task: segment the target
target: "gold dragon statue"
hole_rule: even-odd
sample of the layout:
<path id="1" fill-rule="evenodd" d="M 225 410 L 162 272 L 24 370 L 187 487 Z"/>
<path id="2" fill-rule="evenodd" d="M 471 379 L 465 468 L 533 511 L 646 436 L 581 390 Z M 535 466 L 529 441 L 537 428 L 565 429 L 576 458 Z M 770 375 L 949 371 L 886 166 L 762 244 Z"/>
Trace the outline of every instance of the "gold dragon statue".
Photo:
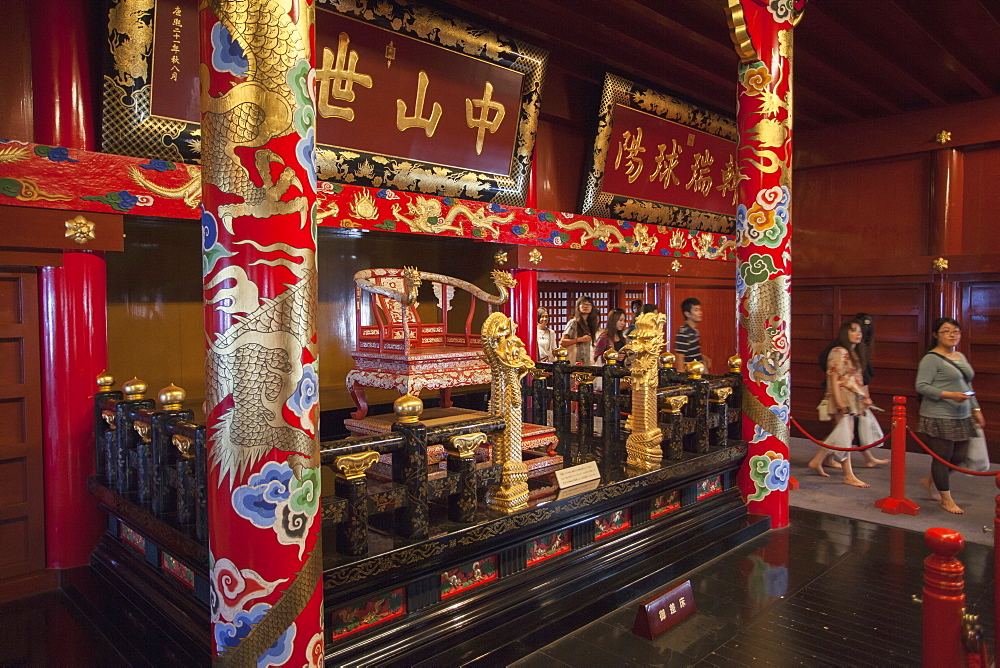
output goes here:
<path id="1" fill-rule="evenodd" d="M 502 465 L 500 485 L 487 490 L 486 502 L 491 507 L 507 513 L 526 507 L 528 498 L 527 467 L 522 460 L 521 379 L 534 368 L 534 363 L 528 355 L 522 341 L 515 333 L 516 325 L 506 316 L 500 313 L 492 313 L 486 320 L 482 329 L 484 357 L 490 367 L 492 373 L 490 413 L 504 418 L 506 425 L 505 431 L 491 437 L 494 464 Z"/>
<path id="2" fill-rule="evenodd" d="M 634 355 L 631 368 L 632 410 L 625 427 L 631 431 L 626 442 L 627 464 L 637 469 L 649 470 L 658 466 L 662 458 L 662 432 L 657 423 L 658 364 L 660 351 L 664 344 L 665 314 L 639 314 L 633 336 L 625 348 Z"/>

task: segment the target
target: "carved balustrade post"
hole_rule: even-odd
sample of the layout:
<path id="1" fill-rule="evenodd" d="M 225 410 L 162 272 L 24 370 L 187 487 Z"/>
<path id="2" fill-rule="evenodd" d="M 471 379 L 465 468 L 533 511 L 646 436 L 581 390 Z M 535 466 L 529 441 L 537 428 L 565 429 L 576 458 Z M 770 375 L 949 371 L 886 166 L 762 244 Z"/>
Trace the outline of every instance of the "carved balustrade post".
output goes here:
<path id="1" fill-rule="evenodd" d="M 476 448 L 485 444 L 487 440 L 485 433 L 472 433 L 470 434 L 454 436 L 448 439 L 445 446 L 447 453 L 447 469 L 449 473 L 457 475 L 457 491 L 448 496 L 448 518 L 456 522 L 475 522 L 477 513 L 477 483 L 475 453 Z"/>
<path id="2" fill-rule="evenodd" d="M 689 403 L 689 416 L 694 419 L 695 429 L 694 437 L 689 443 L 689 452 L 702 453 L 708 452 L 710 442 L 709 427 L 709 406 L 710 382 L 702 377 L 705 372 L 705 365 L 699 361 L 692 361 L 685 365 L 688 376 L 688 383 L 696 389 Z"/>
<path id="3" fill-rule="evenodd" d="M 180 471 L 171 463 L 179 458 L 177 452 L 182 460 L 193 459 L 194 453 L 190 447 L 187 452 L 182 451 L 178 453 L 178 448 L 167 428 L 168 424 L 176 420 L 191 421 L 194 417 L 193 411 L 182 408 L 186 395 L 184 390 L 172 384 L 158 392 L 162 410 L 154 413 L 152 421 L 151 456 L 151 500 L 153 513 L 158 515 L 175 510 L 176 504 L 172 504 L 170 491 L 171 483 L 176 488 L 181 484 Z M 194 500 L 194 489 L 181 494 L 181 498 Z M 181 523 L 189 523 L 189 519 L 186 515 Z"/>
<path id="4" fill-rule="evenodd" d="M 578 430 L 581 440 L 592 437 L 594 429 L 594 374 L 587 372 L 578 372 L 573 374 L 578 383 Z"/>
<path id="5" fill-rule="evenodd" d="M 427 427 L 418 419 L 423 410 L 422 401 L 417 397 L 407 394 L 394 401 L 394 411 L 398 418 L 391 428 L 404 438 L 403 449 L 392 455 L 393 481 L 405 487 L 407 504 L 403 507 L 394 510 L 394 531 L 402 537 L 417 539 L 426 539 L 429 533 L 429 523 L 427 455 Z"/>
<path id="6" fill-rule="evenodd" d="M 683 406 L 688 403 L 688 397 L 684 395 L 667 397 L 667 402 L 669 406 L 666 411 L 668 419 L 664 425 L 663 456 L 668 459 L 678 459 L 682 456 L 684 429 L 683 425 L 684 417 L 682 411 Z"/>
<path id="7" fill-rule="evenodd" d="M 379 454 L 373 450 L 337 457 L 334 462 L 334 468 L 337 472 L 335 476 L 335 494 L 348 502 L 345 520 L 337 525 L 336 534 L 337 552 L 350 556 L 362 556 L 368 553 L 368 498 L 366 472 L 379 458 Z"/>
<path id="8" fill-rule="evenodd" d="M 925 545 L 932 553 L 924 559 L 924 578 L 922 612 L 922 627 L 923 665 L 930 667 L 963 665 L 962 634 L 962 619 L 965 606 L 964 583 L 964 566 L 956 556 L 964 548 L 964 541 L 960 533 L 946 528 L 931 528 L 924 532 Z"/>
<path id="9" fill-rule="evenodd" d="M 739 57 L 737 119 L 739 139 L 737 150 L 739 176 L 736 221 L 737 350 L 747 366 L 743 374 L 743 438 L 750 443 L 748 456 L 737 477 L 744 498 L 754 497 L 749 503 L 749 512 L 769 515 L 774 529 L 788 525 L 788 472 L 790 332 L 792 125 L 792 28 L 800 20 L 805 0 L 762 2 L 758 0 L 726 0 L 732 39 Z M 763 463 L 774 467 L 779 484 L 768 486 L 756 472 Z"/>
<path id="10" fill-rule="evenodd" d="M 136 415 L 139 411 L 148 411 L 155 408 L 154 400 L 144 398 L 148 387 L 144 381 L 134 378 L 123 385 L 124 400 L 118 402 L 115 407 L 115 455 L 116 478 L 114 491 L 123 495 L 129 492 L 137 492 L 139 485 L 137 460 L 139 453 L 139 443 L 142 439 L 134 428 Z"/>
<path id="11" fill-rule="evenodd" d="M 554 352 L 556 360 L 553 364 L 552 388 L 553 394 L 553 427 L 559 432 L 569 432 L 571 421 L 571 397 L 570 393 L 571 367 L 568 357 L 568 349 L 559 346 Z"/>
<path id="12" fill-rule="evenodd" d="M 546 390 L 546 383 L 547 379 L 552 377 L 552 373 L 536 372 L 532 373 L 531 402 L 531 424 L 547 425 L 547 414 L 548 398 Z"/>
<path id="13" fill-rule="evenodd" d="M 115 385 L 115 377 L 105 372 L 97 376 L 98 390 L 94 397 L 94 429 L 96 445 L 95 452 L 95 471 L 99 480 L 110 489 L 117 483 L 112 477 L 115 471 L 114 465 L 116 458 L 114 431 L 116 427 L 114 405 L 106 402 L 116 402 L 124 399 L 124 394 L 120 391 L 110 389 Z"/>
<path id="14" fill-rule="evenodd" d="M 712 415 L 717 416 L 717 422 L 710 435 L 710 442 L 712 446 L 726 446 L 728 439 L 728 420 L 729 414 L 727 401 L 733 391 L 731 387 L 723 387 L 711 390 L 709 402 Z"/>
<path id="15" fill-rule="evenodd" d="M 620 385 L 624 372 L 619 364 L 621 357 L 617 352 L 612 349 L 604 353 L 605 364 L 602 370 L 602 434 L 604 442 L 609 445 L 618 444 L 621 439 L 621 392 Z"/>

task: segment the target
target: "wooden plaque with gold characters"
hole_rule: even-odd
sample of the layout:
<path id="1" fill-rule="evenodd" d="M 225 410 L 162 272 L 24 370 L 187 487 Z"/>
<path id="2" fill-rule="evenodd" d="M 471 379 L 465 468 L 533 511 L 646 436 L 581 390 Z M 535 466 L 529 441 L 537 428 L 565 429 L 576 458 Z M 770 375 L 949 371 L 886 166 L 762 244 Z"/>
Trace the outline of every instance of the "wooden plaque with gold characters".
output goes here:
<path id="1" fill-rule="evenodd" d="M 632 630 L 634 634 L 652 640 L 693 614 L 696 610 L 691 583 L 688 579 L 680 585 L 658 595 L 640 604 Z"/>
<path id="2" fill-rule="evenodd" d="M 608 73 L 605 79 L 598 117 L 598 131 L 585 186 L 583 214 L 728 234 L 735 232 L 736 188 L 740 178 L 736 156 L 736 120 L 697 107 L 671 96 Z"/>
<path id="3" fill-rule="evenodd" d="M 389 196 L 397 190 L 491 202 L 499 205 L 524 206 L 548 52 L 404 0 L 318 0 L 316 7 L 316 141 L 318 177 L 323 180 L 378 188 Z M 104 80 L 103 151 L 151 159 L 148 170 L 177 170 L 177 164 L 201 160 L 199 58 L 199 18 L 198 0 L 117 0 L 109 10 L 109 67 Z M 253 80 L 258 64 L 247 59 L 243 46 L 219 23 L 211 35 L 213 59 L 236 79 Z"/>

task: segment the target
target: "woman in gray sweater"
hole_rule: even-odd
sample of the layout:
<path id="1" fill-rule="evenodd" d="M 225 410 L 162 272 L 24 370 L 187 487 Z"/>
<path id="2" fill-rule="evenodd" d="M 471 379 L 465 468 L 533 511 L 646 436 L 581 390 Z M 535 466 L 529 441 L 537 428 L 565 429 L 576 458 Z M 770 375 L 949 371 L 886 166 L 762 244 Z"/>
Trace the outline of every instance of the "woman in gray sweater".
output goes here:
<path id="1" fill-rule="evenodd" d="M 981 429 L 986 425 L 971 385 L 974 372 L 964 355 L 956 350 L 961 336 L 961 329 L 957 321 L 951 318 L 937 318 L 932 327 L 934 345 L 920 361 L 916 381 L 916 390 L 921 396 L 919 431 L 925 435 L 925 442 L 937 455 L 954 464 L 966 460 L 969 441 L 976 433 L 976 425 Z M 940 498 L 942 508 L 952 513 L 960 514 L 965 512 L 955 504 L 950 491 L 949 477 L 951 469 L 934 458 L 931 469 L 931 478 Z M 922 482 L 930 489 L 930 479 Z"/>

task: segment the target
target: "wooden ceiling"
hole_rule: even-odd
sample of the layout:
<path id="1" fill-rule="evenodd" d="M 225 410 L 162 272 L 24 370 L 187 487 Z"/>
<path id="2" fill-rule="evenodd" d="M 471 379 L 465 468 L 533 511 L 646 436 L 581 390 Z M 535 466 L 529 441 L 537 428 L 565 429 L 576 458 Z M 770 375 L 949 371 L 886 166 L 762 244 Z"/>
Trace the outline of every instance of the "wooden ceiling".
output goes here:
<path id="1" fill-rule="evenodd" d="M 810 0 L 794 33 L 795 127 L 806 130 L 1000 96 L 1000 0 Z M 725 0 L 447 0 L 442 3 L 465 14 L 487 20 L 550 51 L 552 64 L 598 82 L 605 68 L 648 83 L 731 115 L 735 114 L 737 59 L 726 22 Z"/>

